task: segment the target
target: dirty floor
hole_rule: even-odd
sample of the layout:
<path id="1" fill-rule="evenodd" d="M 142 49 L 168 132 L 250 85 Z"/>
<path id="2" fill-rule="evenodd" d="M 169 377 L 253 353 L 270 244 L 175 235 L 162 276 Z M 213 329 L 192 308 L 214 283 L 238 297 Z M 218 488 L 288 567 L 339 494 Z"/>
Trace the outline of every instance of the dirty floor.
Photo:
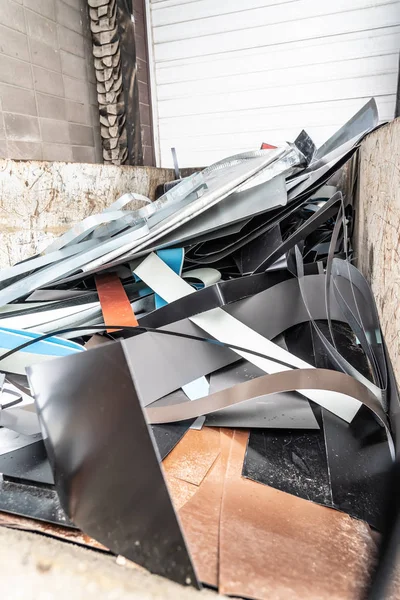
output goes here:
<path id="1" fill-rule="evenodd" d="M 218 600 L 223 598 L 209 590 L 204 590 L 200 593 L 192 589 L 184 588 L 165 579 L 150 574 L 146 571 L 122 559 L 37 534 L 8 529 L 0 527 L 0 582 L 1 597 L 10 600 L 97 600 Z"/>

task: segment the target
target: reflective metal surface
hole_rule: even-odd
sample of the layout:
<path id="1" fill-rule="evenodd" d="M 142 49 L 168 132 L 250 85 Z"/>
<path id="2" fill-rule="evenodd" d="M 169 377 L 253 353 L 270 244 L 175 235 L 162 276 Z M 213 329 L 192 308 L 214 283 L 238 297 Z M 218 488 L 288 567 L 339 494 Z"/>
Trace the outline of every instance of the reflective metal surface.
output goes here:
<path id="1" fill-rule="evenodd" d="M 176 515 L 169 496 L 159 463 L 152 435 L 147 426 L 121 343 L 97 347 L 84 354 L 84 360 L 52 362 L 46 370 L 44 363 L 28 370 L 29 381 L 36 400 L 39 417 L 43 428 L 45 444 L 52 467 L 57 491 L 63 508 L 75 525 L 117 554 L 121 554 L 155 573 L 166 576 L 184 585 L 197 585 L 197 580 Z"/>

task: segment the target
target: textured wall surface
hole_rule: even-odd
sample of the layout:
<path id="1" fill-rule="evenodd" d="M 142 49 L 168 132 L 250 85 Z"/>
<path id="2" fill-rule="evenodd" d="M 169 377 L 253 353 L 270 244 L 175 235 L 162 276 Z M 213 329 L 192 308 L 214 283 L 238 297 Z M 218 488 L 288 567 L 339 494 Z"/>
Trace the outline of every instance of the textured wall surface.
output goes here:
<path id="1" fill-rule="evenodd" d="M 14 264 L 43 250 L 56 237 L 87 216 L 100 212 L 126 192 L 134 192 L 142 194 L 153 199 L 157 185 L 175 178 L 172 170 L 147 167 L 138 167 L 91 164 L 73 164 L 54 162 L 0 160 L 0 268 Z M 131 202 L 130 208 L 135 208 Z"/>
<path id="2" fill-rule="evenodd" d="M 368 136 L 361 145 L 360 156 L 359 189 L 356 241 L 357 265 L 371 284 L 376 301 L 382 328 L 398 383 L 400 385 L 400 119 L 397 119 Z"/>
<path id="3" fill-rule="evenodd" d="M 0 158 L 58 160 L 80 162 L 102 162 L 97 100 L 91 44 L 87 13 L 87 0 L 0 0 Z"/>

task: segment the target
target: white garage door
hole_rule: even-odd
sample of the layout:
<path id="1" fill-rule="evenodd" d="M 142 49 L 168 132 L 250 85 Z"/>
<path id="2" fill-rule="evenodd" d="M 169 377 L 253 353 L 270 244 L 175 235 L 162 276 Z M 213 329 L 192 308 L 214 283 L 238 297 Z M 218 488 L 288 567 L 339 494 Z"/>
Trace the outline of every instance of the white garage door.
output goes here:
<path id="1" fill-rule="evenodd" d="M 153 87 L 155 118 L 162 166 L 172 166 L 170 147 L 176 147 L 181 166 L 202 166 L 230 154 L 259 147 L 262 142 L 276 143 L 293 140 L 304 127 L 319 145 L 373 95 L 376 99 L 382 121 L 393 118 L 394 113 L 400 41 L 400 1 L 381 0 L 147 0 L 152 42 L 155 81 Z"/>

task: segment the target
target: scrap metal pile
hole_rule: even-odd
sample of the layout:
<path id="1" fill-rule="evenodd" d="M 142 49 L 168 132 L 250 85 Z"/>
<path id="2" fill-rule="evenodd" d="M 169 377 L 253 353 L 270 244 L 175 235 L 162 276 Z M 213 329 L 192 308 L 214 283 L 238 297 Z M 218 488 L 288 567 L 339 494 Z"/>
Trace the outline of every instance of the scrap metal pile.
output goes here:
<path id="1" fill-rule="evenodd" d="M 339 170 L 353 155 L 362 138 L 379 124 L 376 105 L 373 99 L 318 150 L 304 130 L 295 142 L 229 157 L 179 182 L 154 202 L 134 193 L 125 194 L 100 214 L 90 216 L 54 241 L 43 253 L 0 272 L 0 368 L 2 375 L 2 406 L 0 412 L 0 511 L 21 516 L 80 530 L 107 548 L 184 585 L 209 585 L 226 594 L 251 598 L 356 598 L 366 584 L 374 545 L 369 529 L 384 529 L 383 489 L 394 452 L 390 414 L 398 400 L 371 289 L 353 263 L 351 236 L 354 220 L 352 199 L 343 195 L 332 182 Z M 141 207 L 129 211 L 131 201 L 141 202 Z"/>

